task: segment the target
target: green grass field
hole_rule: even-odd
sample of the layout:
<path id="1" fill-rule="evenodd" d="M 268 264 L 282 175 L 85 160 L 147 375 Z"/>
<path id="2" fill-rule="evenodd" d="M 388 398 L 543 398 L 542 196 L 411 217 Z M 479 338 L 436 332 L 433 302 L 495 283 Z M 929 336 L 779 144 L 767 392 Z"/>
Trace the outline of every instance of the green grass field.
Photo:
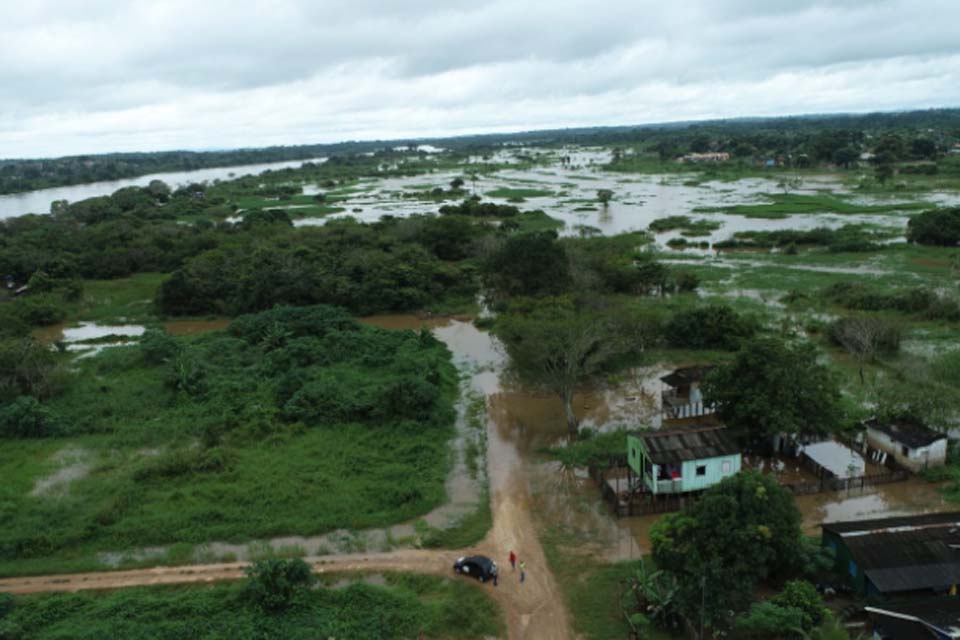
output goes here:
<path id="1" fill-rule="evenodd" d="M 376 577 L 379 584 L 369 584 L 354 576 L 325 576 L 326 585 L 306 592 L 290 608 L 274 613 L 265 613 L 244 596 L 244 583 L 170 588 L 136 588 L 107 593 L 81 593 L 18 597 L 11 613 L 0 617 L 0 634 L 5 638 L 97 640 L 107 637 L 160 640 L 230 640 L 248 638 L 287 640 L 325 638 L 379 639 L 432 638 L 473 639 L 502 636 L 505 626 L 497 605 L 480 588 L 465 581 L 409 574 L 391 573 Z"/>

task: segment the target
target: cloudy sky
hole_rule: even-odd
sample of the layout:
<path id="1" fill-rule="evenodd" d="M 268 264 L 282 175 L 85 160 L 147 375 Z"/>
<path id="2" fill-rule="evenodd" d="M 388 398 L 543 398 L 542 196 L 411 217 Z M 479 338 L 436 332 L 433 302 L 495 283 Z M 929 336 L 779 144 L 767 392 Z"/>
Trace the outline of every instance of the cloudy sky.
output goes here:
<path id="1" fill-rule="evenodd" d="M 956 0 L 651 0 L 503 0 L 22 0 L 5 3 L 0 29 L 0 157 L 28 157 L 113 151 L 218 148 L 438 135 L 743 116 L 960 106 L 960 3 Z"/>

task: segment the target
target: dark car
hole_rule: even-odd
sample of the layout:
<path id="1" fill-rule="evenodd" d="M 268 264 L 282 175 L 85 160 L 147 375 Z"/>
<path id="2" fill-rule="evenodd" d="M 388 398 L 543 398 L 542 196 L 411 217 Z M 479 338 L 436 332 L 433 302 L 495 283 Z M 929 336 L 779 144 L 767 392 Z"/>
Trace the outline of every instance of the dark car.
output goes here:
<path id="1" fill-rule="evenodd" d="M 481 582 L 492 579 L 497 575 L 498 571 L 496 563 L 486 556 L 476 555 L 476 556 L 459 557 L 453 566 L 454 572 L 473 576 Z"/>

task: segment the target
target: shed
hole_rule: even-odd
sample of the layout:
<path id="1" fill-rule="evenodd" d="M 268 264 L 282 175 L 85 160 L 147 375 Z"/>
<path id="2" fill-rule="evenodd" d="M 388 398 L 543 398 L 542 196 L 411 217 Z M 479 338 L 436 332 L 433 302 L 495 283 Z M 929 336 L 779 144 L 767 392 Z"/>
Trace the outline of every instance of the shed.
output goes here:
<path id="1" fill-rule="evenodd" d="M 860 521 L 828 523 L 822 524 L 822 543 L 835 551 L 837 568 L 848 575 L 855 589 L 862 595 L 878 595 L 882 596 L 939 592 L 946 592 L 960 584 L 960 511 Z"/>
<path id="2" fill-rule="evenodd" d="M 946 461 L 948 440 L 946 434 L 940 433 L 921 425 L 907 421 L 881 421 L 877 419 L 872 419 L 865 422 L 867 441 L 868 446 L 883 454 L 893 457 L 896 462 L 905 468 L 915 472 L 928 468 L 944 465 Z"/>
<path id="3" fill-rule="evenodd" d="M 632 432 L 628 434 L 628 463 L 652 494 L 676 494 L 703 490 L 738 472 L 741 467 L 741 455 L 739 449 L 727 433 L 723 425 L 707 422 L 644 432 Z"/>
<path id="4" fill-rule="evenodd" d="M 870 618 L 875 638 L 882 640 L 908 640 L 919 639 L 951 640 L 960 639 L 960 598 L 947 596 L 928 600 L 894 603 L 887 605 L 877 605 L 864 607 Z"/>

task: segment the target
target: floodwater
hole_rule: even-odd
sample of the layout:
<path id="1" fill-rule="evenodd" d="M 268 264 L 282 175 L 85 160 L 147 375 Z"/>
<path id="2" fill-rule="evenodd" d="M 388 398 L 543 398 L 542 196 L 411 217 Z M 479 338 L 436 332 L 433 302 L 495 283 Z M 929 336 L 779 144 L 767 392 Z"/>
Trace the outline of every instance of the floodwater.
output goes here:
<path id="1" fill-rule="evenodd" d="M 544 190 L 550 192 L 548 196 L 529 197 L 517 206 L 524 210 L 542 209 L 549 215 L 566 223 L 560 234 L 577 235 L 581 226 L 592 227 L 607 235 L 646 229 L 654 220 L 668 216 L 682 215 L 719 222 L 721 227 L 707 235 L 687 239 L 694 245 L 683 250 L 702 254 L 695 244 L 702 241 L 711 243 L 730 238 L 736 231 L 807 230 L 823 226 L 834 228 L 847 224 L 874 224 L 904 230 L 908 218 L 906 214 L 796 214 L 784 219 L 760 219 L 714 212 L 695 212 L 695 208 L 764 203 L 769 201 L 763 194 L 778 192 L 778 178 L 746 178 L 729 182 L 709 181 L 697 184 L 695 174 L 642 175 L 607 172 L 600 167 L 609 160 L 609 151 L 601 149 L 569 148 L 538 155 L 551 159 L 552 163 L 530 169 L 510 168 L 479 176 L 474 191 L 489 201 L 505 203 L 509 200 L 486 195 L 500 188 Z M 358 191 L 340 203 L 347 211 L 320 218 L 306 218 L 295 221 L 295 225 L 321 225 L 331 218 L 350 217 L 371 223 L 386 215 L 401 217 L 417 214 L 436 213 L 442 203 L 405 197 L 431 186 L 445 187 L 463 172 L 455 171 L 361 182 Z M 826 190 L 850 196 L 850 190 L 831 175 L 804 177 L 803 184 L 791 193 L 814 195 Z M 866 205 L 898 203 L 904 200 L 857 195 L 855 201 Z M 656 234 L 656 244 L 665 249 L 669 240 L 683 236 L 679 230 Z M 598 189 L 610 189 L 616 195 L 606 208 L 597 202 Z M 531 152 L 523 148 L 499 153 L 498 161 Z M 948 201 L 951 196 L 960 199 L 960 194 L 937 192 L 937 201 Z M 573 159 L 568 166 L 560 162 L 562 155 Z M 468 180 L 465 188 L 472 193 L 475 185 Z"/>
<path id="2" fill-rule="evenodd" d="M 47 343 L 62 342 L 70 344 L 99 340 L 111 336 L 117 336 L 129 338 L 138 337 L 144 333 L 145 329 L 142 325 L 104 325 L 94 322 L 81 322 L 76 325 L 69 325 L 62 323 L 35 330 L 33 334 L 39 341 Z"/>
<path id="3" fill-rule="evenodd" d="M 157 173 L 131 178 L 44 189 L 21 193 L 0 196 L 0 219 L 31 213 L 49 214 L 51 203 L 57 200 L 66 200 L 73 202 L 97 196 L 109 195 L 119 189 L 131 186 L 145 187 L 153 180 L 161 180 L 174 188 L 181 185 L 197 182 L 224 180 L 247 175 L 256 175 L 268 170 L 276 170 L 299 167 L 308 162 L 323 162 L 325 158 L 207 168 L 189 171 Z"/>

